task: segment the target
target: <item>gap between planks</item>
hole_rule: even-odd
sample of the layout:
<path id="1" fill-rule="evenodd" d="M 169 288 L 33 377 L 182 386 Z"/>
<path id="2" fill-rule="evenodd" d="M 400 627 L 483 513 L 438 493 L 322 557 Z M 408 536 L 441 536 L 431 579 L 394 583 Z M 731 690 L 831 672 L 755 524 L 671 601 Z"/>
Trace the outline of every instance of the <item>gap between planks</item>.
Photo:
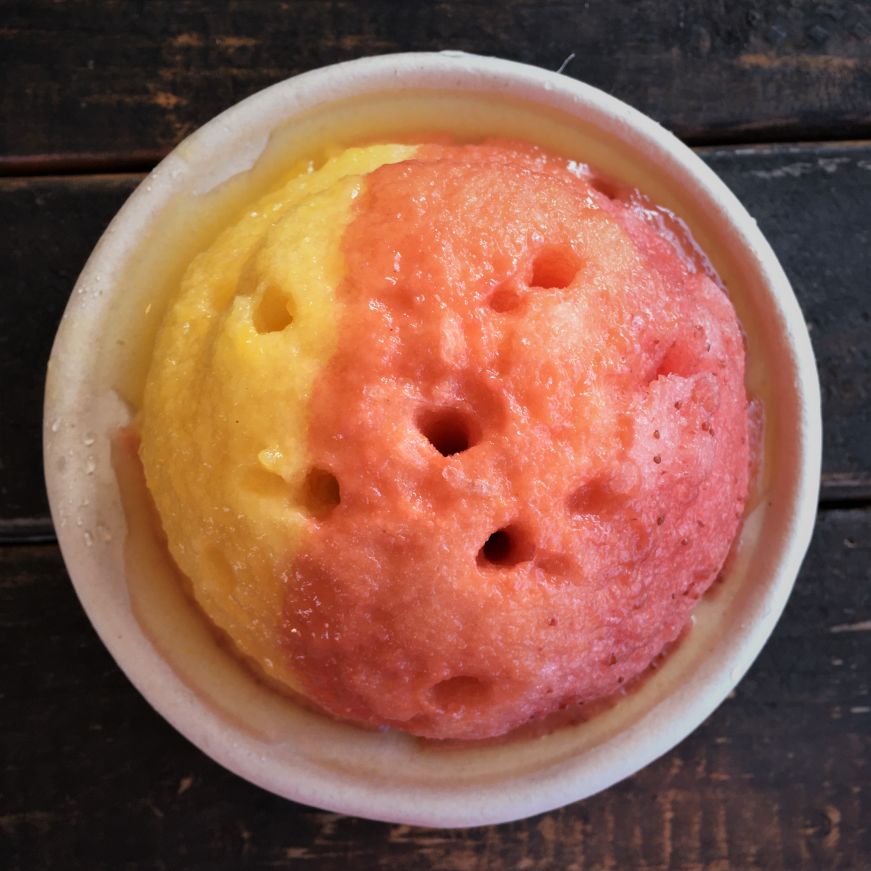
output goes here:
<path id="1" fill-rule="evenodd" d="M 0 178 L 29 178 L 147 174 L 168 154 L 169 150 L 148 149 L 125 154 L 91 153 L 52 154 L 20 156 L 0 155 Z M 774 135 L 770 138 L 758 135 L 752 137 L 728 136 L 710 141 L 700 137 L 686 137 L 683 141 L 693 150 L 701 155 L 725 149 L 739 151 L 762 152 L 781 149 L 812 150 L 816 148 L 871 148 L 871 128 L 857 130 L 854 137 L 844 138 L 836 135 L 798 139 L 783 140 Z"/>

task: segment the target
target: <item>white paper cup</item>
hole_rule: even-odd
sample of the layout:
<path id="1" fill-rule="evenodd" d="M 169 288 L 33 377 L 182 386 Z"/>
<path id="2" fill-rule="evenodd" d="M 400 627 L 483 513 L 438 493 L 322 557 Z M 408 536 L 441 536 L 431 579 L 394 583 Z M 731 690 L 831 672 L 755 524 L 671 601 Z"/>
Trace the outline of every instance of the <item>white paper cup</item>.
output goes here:
<path id="1" fill-rule="evenodd" d="M 179 145 L 131 196 L 100 240 L 77 282 L 57 334 L 47 378 L 44 435 L 46 481 L 57 534 L 74 586 L 93 625 L 121 668 L 157 711 L 213 759 L 241 776 L 277 794 L 318 807 L 380 820 L 436 826 L 469 826 L 518 819 L 584 798 L 637 771 L 682 740 L 724 700 L 760 651 L 785 605 L 813 530 L 820 476 L 821 434 L 819 386 L 808 333 L 787 278 L 757 226 L 730 191 L 697 156 L 655 122 L 601 91 L 549 71 L 501 60 L 449 52 L 368 58 L 315 71 L 277 84 L 230 108 Z M 270 178 L 266 167 L 299 156 L 320 137 L 351 141 L 415 130 L 442 129 L 469 137 L 489 133 L 534 139 L 640 187 L 685 219 L 725 280 L 748 337 L 748 385 L 765 403 L 764 484 L 717 592 L 700 602 L 696 626 L 656 673 L 615 705 L 587 721 L 537 738 L 516 738 L 483 746 L 443 749 L 395 732 L 368 732 L 299 707 L 263 686 L 218 644 L 177 589 L 160 543 L 128 527 L 111 458 L 111 437 L 131 414 L 117 395 L 139 377 L 167 286 L 181 267 L 181 248 L 169 241 L 191 236 L 190 250 L 209 235 L 209 196 L 239 203 Z M 130 571 L 155 589 L 169 591 L 165 597 L 138 603 Z"/>

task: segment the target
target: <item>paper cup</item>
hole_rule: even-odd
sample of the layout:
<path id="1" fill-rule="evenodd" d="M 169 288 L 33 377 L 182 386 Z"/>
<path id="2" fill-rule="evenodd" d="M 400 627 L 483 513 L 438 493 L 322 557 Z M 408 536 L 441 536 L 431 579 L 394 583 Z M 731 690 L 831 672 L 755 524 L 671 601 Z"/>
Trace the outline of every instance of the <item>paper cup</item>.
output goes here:
<path id="1" fill-rule="evenodd" d="M 119 212 L 89 258 L 73 292 L 52 349 L 46 389 L 44 439 L 46 479 L 55 528 L 75 589 L 94 627 L 121 668 L 150 703 L 185 736 L 220 764 L 272 792 L 317 807 L 380 820 L 435 826 L 468 826 L 519 819 L 584 798 L 637 771 L 681 741 L 725 699 L 760 651 L 785 605 L 813 530 L 820 476 L 821 435 L 819 385 L 808 334 L 791 287 L 773 252 L 744 208 L 701 159 L 648 117 L 594 88 L 549 71 L 502 60 L 447 52 L 368 58 L 307 73 L 272 86 L 224 112 L 178 146 L 144 181 Z M 639 187 L 685 219 L 723 277 L 748 337 L 748 388 L 762 398 L 766 415 L 763 480 L 721 584 L 699 604 L 695 626 L 654 675 L 588 720 L 538 737 L 520 736 L 479 746 L 442 747 L 395 732 L 366 731 L 305 709 L 267 688 L 219 643 L 183 593 L 158 537 L 149 533 L 141 484 L 112 467 L 111 438 L 130 417 L 129 398 L 135 397 L 166 293 L 192 252 L 217 232 L 218 200 L 227 214 L 268 185 L 276 169 L 320 145 L 415 133 L 451 132 L 463 138 L 505 134 L 537 141 Z"/>

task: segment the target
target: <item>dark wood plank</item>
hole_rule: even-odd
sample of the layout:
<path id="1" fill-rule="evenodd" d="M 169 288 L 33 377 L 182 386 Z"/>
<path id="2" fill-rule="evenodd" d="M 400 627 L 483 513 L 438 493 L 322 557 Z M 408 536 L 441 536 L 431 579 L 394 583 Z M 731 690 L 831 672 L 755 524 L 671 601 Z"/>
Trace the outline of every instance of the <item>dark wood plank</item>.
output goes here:
<path id="1" fill-rule="evenodd" d="M 823 385 L 825 430 L 823 500 L 866 500 L 871 498 L 871 366 L 869 272 L 867 252 L 871 249 L 871 145 L 820 147 L 764 147 L 703 150 L 703 156 L 744 201 L 770 239 L 791 278 L 811 328 Z M 0 226 L 7 227 L 6 243 L 0 250 L 0 271 L 5 277 L 5 304 L 0 311 L 0 380 L 6 392 L 7 410 L 0 418 L 0 538 L 50 533 L 41 469 L 40 428 L 44 368 L 54 331 L 76 275 L 109 218 L 142 176 L 112 176 L 0 180 Z"/>
<path id="2" fill-rule="evenodd" d="M 432 831 L 342 817 L 278 799 L 226 773 L 180 737 L 143 701 L 106 654 L 75 600 L 56 547 L 50 545 L 0 548 L 0 682 L 3 740 L 0 744 L 0 852 L 6 869 L 227 869 L 285 867 L 393 869 L 648 869 L 868 869 L 871 852 L 871 703 L 868 684 L 871 673 L 871 510 L 823 512 L 794 594 L 776 633 L 734 695 L 687 741 L 637 775 L 594 798 L 527 821 L 466 831 Z"/>
<path id="3" fill-rule="evenodd" d="M 100 176 L 78 178 L 4 179 L 0 185 L 0 226 L 5 228 L 0 253 L 0 272 L 3 276 L 3 304 L 0 314 L 0 383 L 4 392 L 3 411 L 0 415 L 0 538 L 50 534 L 51 530 L 42 474 L 41 421 L 45 369 L 57 324 L 78 274 L 107 223 L 139 181 L 139 176 Z"/>
<path id="4" fill-rule="evenodd" d="M 608 0 L 581 3 L 570 0 L 441 0 L 429 3 L 401 3 L 394 0 L 290 0 L 278 4 L 248 0 L 164 0 L 146 3 L 93 0 L 3 2 L 0 51 L 5 67 L 0 86 L 0 155 L 8 173 L 32 168 L 112 165 L 118 170 L 152 162 L 185 135 L 224 108 L 268 85 L 294 74 L 342 60 L 396 51 L 456 49 L 495 55 L 557 69 L 570 54 L 575 55 L 565 72 L 623 98 L 695 143 L 857 137 L 871 135 L 871 9 L 864 0 L 780 0 L 763 4 L 641 0 L 628 6 Z"/>
<path id="5" fill-rule="evenodd" d="M 809 327 L 819 370 L 823 400 L 824 440 L 822 500 L 866 500 L 871 497 L 871 262 L 871 221 L 871 145 L 860 144 L 831 147 L 807 146 L 775 146 L 701 151 L 705 160 L 731 187 L 758 222 L 789 275 Z"/>

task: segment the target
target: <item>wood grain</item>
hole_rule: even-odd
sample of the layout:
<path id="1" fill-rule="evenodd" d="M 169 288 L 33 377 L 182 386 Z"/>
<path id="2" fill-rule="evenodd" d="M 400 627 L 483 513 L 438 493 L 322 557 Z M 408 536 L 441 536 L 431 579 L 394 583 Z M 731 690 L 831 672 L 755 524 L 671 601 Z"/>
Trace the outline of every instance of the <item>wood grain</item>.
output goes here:
<path id="1" fill-rule="evenodd" d="M 791 278 L 811 329 L 822 381 L 825 427 L 823 500 L 858 501 L 871 499 L 871 358 L 871 302 L 867 251 L 871 250 L 871 145 L 794 147 L 780 146 L 702 150 L 703 157 L 733 188 L 759 222 Z M 56 325 L 78 272 L 107 222 L 142 176 L 127 175 L 0 180 L 0 226 L 7 227 L 6 243 L 0 250 L 6 304 L 0 310 L 0 380 L 6 392 L 7 410 L 0 418 L 0 538 L 51 533 L 42 479 L 40 429 L 44 369 Z"/>
<path id="2" fill-rule="evenodd" d="M 0 49 L 5 71 L 0 81 L 0 162 L 8 172 L 147 166 L 203 122 L 244 97 L 285 77 L 338 61 L 387 52 L 454 49 L 505 57 L 556 70 L 573 54 L 565 72 L 628 101 L 694 143 L 861 137 L 871 135 L 871 8 L 862 0 L 776 0 L 763 4 L 641 0 L 626 5 L 605 0 L 523 0 L 405 3 L 394 0 L 289 0 L 277 4 L 247 0 L 161 0 L 147 3 L 99 0 L 29 1 L 1 0 Z"/>
<path id="3" fill-rule="evenodd" d="M 192 747 L 151 710 L 111 661 L 77 604 L 55 545 L 0 548 L 0 690 L 7 715 L 0 752 L 0 860 L 5 869 L 223 869 L 291 867 L 326 869 L 562 869 L 625 869 L 699 871 L 706 869 L 863 869 L 871 857 L 871 686 L 871 510 L 824 512 L 789 606 L 768 645 L 736 691 L 691 738 L 640 773 L 598 796 L 528 821 L 464 831 L 437 831 L 347 818 L 277 799 L 229 774 Z"/>

